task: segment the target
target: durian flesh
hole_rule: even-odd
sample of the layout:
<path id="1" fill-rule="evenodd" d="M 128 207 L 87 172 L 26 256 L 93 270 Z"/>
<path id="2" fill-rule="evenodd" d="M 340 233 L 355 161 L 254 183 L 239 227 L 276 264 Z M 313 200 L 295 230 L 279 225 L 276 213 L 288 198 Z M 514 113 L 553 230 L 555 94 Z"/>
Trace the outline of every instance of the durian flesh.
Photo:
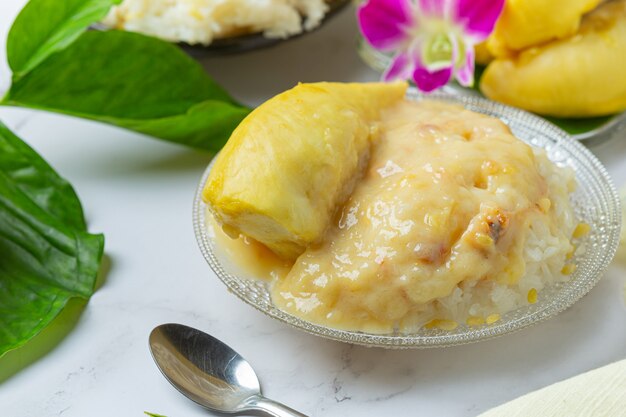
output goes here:
<path id="1" fill-rule="evenodd" d="M 403 99 L 408 85 L 401 82 L 390 84 L 382 83 L 352 84 L 328 83 L 301 84 L 269 100 L 253 111 L 235 130 L 215 162 L 203 191 L 203 198 L 208 203 L 216 218 L 232 236 L 243 234 L 261 242 L 284 259 L 295 259 L 309 245 L 322 237 L 336 208 L 347 198 L 367 161 L 371 143 L 376 137 L 375 123 L 383 109 Z"/>
<path id="2" fill-rule="evenodd" d="M 583 18 L 579 32 L 571 38 L 551 42 L 522 51 L 516 56 L 509 59 L 503 58 L 492 61 L 481 78 L 480 87 L 482 92 L 491 99 L 541 114 L 563 117 L 581 117 L 606 115 L 626 110 L 626 0 L 620 0 L 604 4 Z"/>
<path id="3" fill-rule="evenodd" d="M 507 0 L 502 13 L 497 22 L 493 32 L 488 39 L 487 44 L 491 54 L 498 57 L 507 56 L 522 49 L 556 39 L 560 39 L 573 35 L 578 29 L 582 14 L 592 11 L 602 0 Z"/>

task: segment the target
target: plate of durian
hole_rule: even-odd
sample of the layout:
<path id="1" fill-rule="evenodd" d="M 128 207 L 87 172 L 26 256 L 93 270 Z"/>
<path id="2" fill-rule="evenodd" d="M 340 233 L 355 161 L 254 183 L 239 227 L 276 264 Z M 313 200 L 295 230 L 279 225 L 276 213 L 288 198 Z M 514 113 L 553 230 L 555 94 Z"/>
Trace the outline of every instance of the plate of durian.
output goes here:
<path id="1" fill-rule="evenodd" d="M 604 167 L 586 148 L 549 122 L 532 114 L 478 97 L 439 93 L 424 96 L 403 82 L 391 83 L 319 83 L 299 85 L 265 102 L 246 117 L 205 171 L 196 192 L 193 216 L 195 232 L 202 253 L 213 271 L 207 278 L 221 280 L 232 293 L 267 315 L 309 333 L 344 342 L 392 348 L 445 346 L 479 341 L 519 330 L 560 313 L 592 289 L 614 256 L 619 238 L 621 217 L 617 193 Z"/>

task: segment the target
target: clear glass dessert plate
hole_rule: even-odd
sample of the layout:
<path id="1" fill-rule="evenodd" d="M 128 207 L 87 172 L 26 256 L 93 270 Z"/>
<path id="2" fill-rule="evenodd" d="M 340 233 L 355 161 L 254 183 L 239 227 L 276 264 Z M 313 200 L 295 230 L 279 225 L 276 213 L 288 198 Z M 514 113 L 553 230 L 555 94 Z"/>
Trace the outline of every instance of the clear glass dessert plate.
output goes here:
<path id="1" fill-rule="evenodd" d="M 423 328 L 413 333 L 371 334 L 354 331 L 339 330 L 312 323 L 286 313 L 273 305 L 268 282 L 245 278 L 235 272 L 237 268 L 219 249 L 209 230 L 207 222 L 208 207 L 201 199 L 202 188 L 213 164 L 209 165 L 201 179 L 195 197 L 193 211 L 194 229 L 202 254 L 219 279 L 238 297 L 267 315 L 309 333 L 335 340 L 363 345 L 390 348 L 417 348 L 449 346 L 479 341 L 510 333 L 527 327 L 554 316 L 570 306 L 586 294 L 599 280 L 615 254 L 618 245 L 621 223 L 620 204 L 617 192 L 606 170 L 590 151 L 563 131 L 541 118 L 520 110 L 477 97 L 461 96 L 445 93 L 435 93 L 426 98 L 460 104 L 471 110 L 500 118 L 508 125 L 517 137 L 534 146 L 545 149 L 550 159 L 558 165 L 571 167 L 574 171 L 579 186 L 570 198 L 579 221 L 591 225 L 591 231 L 581 239 L 577 253 L 572 261 L 578 266 L 569 281 L 542 289 L 536 303 L 504 314 L 498 322 L 490 325 L 474 326 L 460 325 L 452 331 Z M 412 100 L 421 100 L 425 97 L 412 88 L 406 96 Z"/>

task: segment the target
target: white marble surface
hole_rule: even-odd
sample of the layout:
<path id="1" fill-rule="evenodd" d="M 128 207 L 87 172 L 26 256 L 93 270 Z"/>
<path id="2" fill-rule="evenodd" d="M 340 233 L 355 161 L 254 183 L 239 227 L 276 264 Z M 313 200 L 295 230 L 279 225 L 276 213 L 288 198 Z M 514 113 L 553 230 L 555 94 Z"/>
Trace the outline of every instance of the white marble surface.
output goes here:
<path id="1" fill-rule="evenodd" d="M 196 184 L 211 156 L 104 125 L 46 113 L 0 107 L 0 117 L 75 186 L 84 204 L 90 230 L 106 234 L 106 261 L 108 273 L 71 332 L 50 351 L 29 365 L 28 350 L 15 352 L 0 360 L 0 366 L 14 375 L 0 384 L 0 414 L 4 417 L 60 416 L 69 417 L 141 416 L 144 410 L 175 417 L 211 415 L 177 393 L 161 376 L 148 353 L 147 337 L 152 327 L 165 322 L 179 322 L 205 330 L 229 343 L 254 365 L 267 395 L 313 416 L 471 416 L 537 388 L 626 357 L 626 313 L 623 296 L 625 270 L 614 264 L 597 287 L 587 296 L 557 318 L 512 335 L 474 345 L 434 350 L 392 351 L 365 348 L 328 341 L 302 333 L 270 319 L 239 301 L 216 279 L 197 250 L 191 224 L 191 203 Z M 378 77 L 364 66 L 355 53 L 356 26 L 350 9 L 318 32 L 270 50 L 206 61 L 206 69 L 241 101 L 254 105 L 301 80 L 367 81 Z M 608 167 L 619 187 L 626 183 L 626 137 L 592 149 Z M 4 40 L 11 22 L 24 0 L 2 0 L 0 7 L 0 39 Z M 1 48 L 0 86 L 5 89 L 10 78 Z"/>

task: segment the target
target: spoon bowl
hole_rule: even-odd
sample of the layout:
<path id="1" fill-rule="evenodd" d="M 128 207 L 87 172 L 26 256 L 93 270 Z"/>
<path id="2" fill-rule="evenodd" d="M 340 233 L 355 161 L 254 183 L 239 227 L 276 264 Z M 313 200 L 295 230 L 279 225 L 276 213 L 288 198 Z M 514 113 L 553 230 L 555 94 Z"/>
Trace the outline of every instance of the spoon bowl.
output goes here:
<path id="1" fill-rule="evenodd" d="M 221 341 L 199 330 L 179 324 L 165 324 L 157 327 L 151 332 L 149 339 L 150 350 L 158 367 L 167 380 L 180 392 L 196 403 L 208 409 L 219 412 L 236 414 L 250 411 L 274 417 L 307 417 L 302 414 L 283 405 L 262 396 L 258 378 L 250 364 L 240 355 Z"/>

